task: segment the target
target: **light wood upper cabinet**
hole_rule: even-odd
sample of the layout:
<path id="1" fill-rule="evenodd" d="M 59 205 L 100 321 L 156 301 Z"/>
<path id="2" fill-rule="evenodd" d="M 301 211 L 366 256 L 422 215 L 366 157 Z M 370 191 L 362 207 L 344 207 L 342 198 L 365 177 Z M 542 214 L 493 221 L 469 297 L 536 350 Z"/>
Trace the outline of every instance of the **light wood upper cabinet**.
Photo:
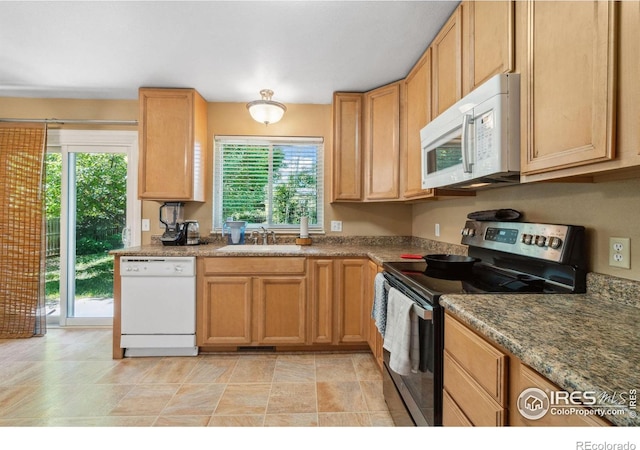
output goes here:
<path id="1" fill-rule="evenodd" d="M 431 44 L 432 54 L 432 109 L 434 118 L 443 112 L 462 97 L 462 40 L 461 7 L 458 7 L 440 31 Z"/>
<path id="2" fill-rule="evenodd" d="M 523 18 L 522 55 L 521 92 L 522 174 L 533 174 L 614 159 L 616 66 L 615 58 L 617 29 L 616 2 L 595 1 L 556 1 L 550 2 L 530 1 L 523 5 Z"/>
<path id="3" fill-rule="evenodd" d="M 399 184 L 400 172 L 400 101 L 402 82 L 396 82 L 366 93 L 364 97 L 364 121 L 365 177 L 365 200 L 391 200 L 398 199 L 400 195 L 400 188 Z"/>
<path id="4" fill-rule="evenodd" d="M 620 38 L 618 50 L 618 116 L 616 121 L 618 134 L 616 139 L 617 149 L 617 154 L 626 165 L 640 165 L 640 158 L 634 157 L 640 155 L 640 83 L 638 83 L 638 74 L 640 74 L 640 2 L 621 2 L 619 6 L 620 10 Z"/>
<path id="5" fill-rule="evenodd" d="M 514 71 L 515 65 L 514 45 L 515 47 L 514 22 L 515 6 L 513 1 L 468 1 L 463 3 L 463 95 L 467 94 L 496 74 L 506 73 Z"/>
<path id="6" fill-rule="evenodd" d="M 429 48 L 414 67 L 405 80 L 405 119 L 406 139 L 402 149 L 402 178 L 404 182 L 403 197 L 408 199 L 431 196 L 434 190 L 422 190 L 422 171 L 420 130 L 431 121 L 431 48 Z"/>
<path id="7" fill-rule="evenodd" d="M 362 200 L 362 176 L 363 166 L 361 137 L 362 133 L 362 102 L 363 94 L 355 93 L 333 93 L 333 144 L 332 189 L 332 201 L 353 201 Z"/>
<path id="8" fill-rule="evenodd" d="M 139 146 L 140 150 L 139 165 L 139 185 L 138 194 L 140 199 L 167 201 L 205 201 L 205 160 L 207 140 L 207 103 L 194 89 L 168 89 L 140 88 L 139 93 Z"/>

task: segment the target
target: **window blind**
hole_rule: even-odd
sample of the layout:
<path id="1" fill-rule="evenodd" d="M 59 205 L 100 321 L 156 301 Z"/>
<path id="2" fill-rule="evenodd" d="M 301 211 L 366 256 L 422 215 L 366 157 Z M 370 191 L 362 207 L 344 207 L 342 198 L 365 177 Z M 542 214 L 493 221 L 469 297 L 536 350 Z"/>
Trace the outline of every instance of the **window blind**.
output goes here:
<path id="1" fill-rule="evenodd" d="M 323 220 L 323 138 L 263 138 L 215 137 L 214 177 L 214 195 L 213 222 L 216 229 L 220 228 L 226 219 L 247 221 L 249 227 L 265 226 L 274 229 L 297 229 L 301 217 L 305 216 L 309 218 L 309 229 L 314 230 L 322 230 Z"/>

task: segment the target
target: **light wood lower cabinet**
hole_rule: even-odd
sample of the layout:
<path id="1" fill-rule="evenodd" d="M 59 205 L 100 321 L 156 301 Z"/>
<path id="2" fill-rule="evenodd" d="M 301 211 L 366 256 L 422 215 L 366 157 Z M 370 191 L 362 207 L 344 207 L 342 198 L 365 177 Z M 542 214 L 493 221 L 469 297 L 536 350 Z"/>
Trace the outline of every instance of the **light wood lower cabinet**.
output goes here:
<path id="1" fill-rule="evenodd" d="M 375 323 L 375 321 L 371 316 L 371 312 L 373 307 L 374 295 L 374 281 L 377 274 L 383 270 L 382 267 L 378 266 L 374 261 L 368 261 L 369 278 L 368 289 L 366 295 L 367 299 L 365 312 L 367 313 L 368 329 L 368 333 L 367 338 L 370 349 L 375 358 L 379 368 L 382 369 L 383 363 L 383 339 Z"/>
<path id="2" fill-rule="evenodd" d="M 252 340 L 251 326 L 253 295 L 252 280 L 250 276 L 204 276 L 200 282 L 200 290 L 198 300 L 197 344 L 200 346 L 212 344 L 239 345 L 249 345 Z"/>
<path id="3" fill-rule="evenodd" d="M 197 342 L 201 347 L 266 346 L 359 346 L 366 345 L 369 331 L 368 322 L 370 314 L 368 258 L 316 258 L 290 257 L 212 257 L 198 259 Z"/>
<path id="4" fill-rule="evenodd" d="M 309 301 L 309 305 L 311 336 L 311 342 L 315 344 L 332 344 L 334 335 L 334 315 L 335 309 L 334 305 L 335 289 L 335 284 L 334 279 L 336 262 L 332 259 L 310 259 L 308 265 Z"/>
<path id="5" fill-rule="evenodd" d="M 518 407 L 518 402 L 526 399 L 519 400 L 523 392 L 530 388 L 536 388 L 545 393 L 563 390 L 523 363 L 520 359 L 496 347 L 446 312 L 445 317 L 443 416 L 443 426 L 610 426 L 609 422 L 595 415 L 575 413 L 566 415 L 548 412 L 540 419 L 530 420 L 523 416 Z M 572 405 L 578 410 L 588 410 L 584 405 Z"/>
<path id="6" fill-rule="evenodd" d="M 577 426 L 581 427 L 588 426 L 610 426 L 610 423 L 596 415 L 586 414 L 587 408 L 579 405 L 573 405 L 570 407 L 586 412 L 583 414 L 576 413 L 565 415 L 553 414 L 549 411 L 539 419 L 531 420 L 524 417 L 519 411 L 517 403 L 522 392 L 529 388 L 536 388 L 546 393 L 563 390 L 535 371 L 518 360 L 512 362 L 511 367 L 511 379 L 510 424 L 516 426 Z"/>
<path id="7" fill-rule="evenodd" d="M 337 343 L 344 344 L 366 343 L 368 331 L 368 316 L 366 308 L 367 302 L 366 295 L 369 282 L 368 269 L 368 259 L 339 259 L 336 268 L 337 306 L 338 310 L 337 319 L 338 330 Z"/>
<path id="8" fill-rule="evenodd" d="M 449 315 L 445 315 L 444 390 L 450 403 L 443 405 L 443 426 L 457 426 L 461 416 L 474 426 L 501 426 L 507 423 L 506 395 L 507 377 L 507 355 L 497 349 Z"/>
<path id="9" fill-rule="evenodd" d="M 256 258 L 230 257 L 228 258 L 203 258 L 198 260 L 199 286 L 197 302 L 197 342 L 199 346 L 216 345 L 266 345 L 305 344 L 307 319 L 306 306 L 306 281 L 305 258 Z"/>
<path id="10" fill-rule="evenodd" d="M 351 344 L 367 344 L 369 310 L 367 310 L 369 289 L 368 258 L 362 258 L 335 259 L 329 258 L 310 258 L 309 263 L 309 293 L 311 340 L 311 344 L 351 345 Z"/>

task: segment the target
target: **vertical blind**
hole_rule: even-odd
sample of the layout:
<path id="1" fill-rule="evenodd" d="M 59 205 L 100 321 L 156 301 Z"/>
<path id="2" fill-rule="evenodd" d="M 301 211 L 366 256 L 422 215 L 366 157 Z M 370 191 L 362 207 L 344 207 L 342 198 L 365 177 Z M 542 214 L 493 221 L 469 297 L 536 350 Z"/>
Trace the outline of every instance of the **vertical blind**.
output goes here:
<path id="1" fill-rule="evenodd" d="M 296 227 L 300 222 L 300 217 L 309 217 L 309 229 L 321 229 L 323 222 L 323 140 L 319 138 L 261 138 L 215 137 L 214 178 L 214 226 L 219 229 L 226 219 L 247 221 L 249 226 L 265 226 L 284 229 Z"/>
<path id="2" fill-rule="evenodd" d="M 45 334 L 46 320 L 44 300 L 44 221 L 42 189 L 44 156 L 46 141 L 46 129 L 43 124 L 19 125 L 0 124 L 0 200 L 3 210 L 0 216 L 0 226 L 3 230 L 0 234 L 0 338 L 20 338 Z"/>

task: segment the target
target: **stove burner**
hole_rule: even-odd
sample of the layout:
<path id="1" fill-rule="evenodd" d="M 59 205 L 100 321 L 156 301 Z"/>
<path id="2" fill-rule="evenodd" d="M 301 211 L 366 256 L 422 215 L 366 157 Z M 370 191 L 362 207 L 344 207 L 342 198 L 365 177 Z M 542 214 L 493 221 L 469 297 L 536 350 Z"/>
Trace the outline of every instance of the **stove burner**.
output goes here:
<path id="1" fill-rule="evenodd" d="M 509 280 L 501 283 L 497 286 L 508 288 L 518 292 L 543 292 L 545 284 L 545 280 L 527 275 L 523 274 L 518 274 L 515 279 Z M 520 284 L 516 286 L 513 284 Z"/>

